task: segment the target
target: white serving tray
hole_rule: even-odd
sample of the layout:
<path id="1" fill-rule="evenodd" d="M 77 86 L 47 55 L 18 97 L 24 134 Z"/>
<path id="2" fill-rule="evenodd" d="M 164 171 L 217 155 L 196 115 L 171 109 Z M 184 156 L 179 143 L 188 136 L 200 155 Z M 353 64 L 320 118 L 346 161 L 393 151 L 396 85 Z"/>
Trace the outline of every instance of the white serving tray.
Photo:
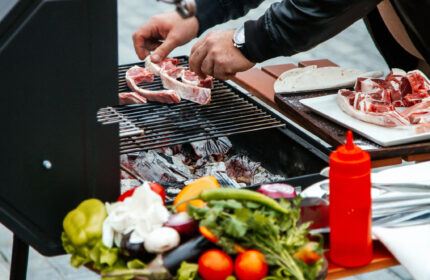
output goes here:
<path id="1" fill-rule="evenodd" d="M 315 112 L 367 138 L 384 147 L 410 143 L 426 140 L 430 140 L 430 132 L 418 134 L 415 131 L 416 126 L 394 127 L 388 128 L 364 122 L 354 118 L 342 111 L 337 104 L 336 99 L 337 94 L 332 94 L 324 96 L 305 99 L 301 99 L 300 102 L 305 106 Z"/>

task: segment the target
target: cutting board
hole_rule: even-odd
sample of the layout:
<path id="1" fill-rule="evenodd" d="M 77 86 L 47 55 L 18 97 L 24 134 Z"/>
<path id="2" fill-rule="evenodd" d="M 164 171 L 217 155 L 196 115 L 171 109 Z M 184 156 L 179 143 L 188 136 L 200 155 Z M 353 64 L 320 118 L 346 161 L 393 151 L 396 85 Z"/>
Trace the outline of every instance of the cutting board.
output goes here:
<path id="1" fill-rule="evenodd" d="M 415 126 L 395 127 L 388 128 L 364 122 L 354 118 L 342 111 L 336 102 L 336 94 L 328 95 L 310 98 L 300 100 L 300 103 L 314 112 L 323 116 L 338 124 L 347 128 L 371 140 L 380 145 L 385 147 L 422 141 L 430 139 L 430 132 L 421 134 L 417 134 L 415 131 Z"/>

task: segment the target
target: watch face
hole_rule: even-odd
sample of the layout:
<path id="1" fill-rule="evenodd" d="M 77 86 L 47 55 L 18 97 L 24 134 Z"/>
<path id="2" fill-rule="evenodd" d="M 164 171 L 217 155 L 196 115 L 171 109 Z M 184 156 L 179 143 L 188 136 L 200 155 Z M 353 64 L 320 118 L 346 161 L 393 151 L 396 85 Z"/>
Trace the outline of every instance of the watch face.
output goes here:
<path id="1" fill-rule="evenodd" d="M 239 45 L 243 45 L 245 42 L 245 38 L 244 27 L 243 25 L 238 29 L 237 29 L 234 35 L 234 42 Z"/>

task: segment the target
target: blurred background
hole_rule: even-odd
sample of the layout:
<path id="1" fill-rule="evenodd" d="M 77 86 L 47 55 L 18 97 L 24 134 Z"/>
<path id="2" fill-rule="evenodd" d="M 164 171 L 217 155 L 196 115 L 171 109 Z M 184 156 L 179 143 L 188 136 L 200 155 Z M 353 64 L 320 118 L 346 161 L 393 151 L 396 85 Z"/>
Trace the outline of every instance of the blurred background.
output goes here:
<path id="1" fill-rule="evenodd" d="M 302 61 L 327 58 L 343 67 L 352 68 L 368 71 L 373 70 L 381 70 L 388 74 L 388 68 L 372 41 L 362 20 L 360 20 L 341 33 L 307 52 L 298 54 L 291 57 L 279 57 L 266 61 L 261 65 L 269 65 L 285 63 L 296 63 Z M 173 10 L 172 6 L 152 0 L 118 0 L 118 30 L 119 64 L 134 63 L 138 61 L 132 42 L 132 34 L 138 27 L 146 22 L 151 16 Z M 45 257 L 31 249 L 28 267 L 27 280 L 92 280 L 101 279 L 98 275 L 84 268 L 76 269 L 69 265 L 69 256 Z M 0 224 L 0 280 L 9 280 L 9 270 L 12 248 L 12 233 Z M 408 280 L 413 278 L 400 266 L 392 268 L 347 278 L 347 280 Z M 259 18 L 271 4 L 278 1 L 270 0 L 265 0 L 261 6 L 251 11 L 243 18 L 231 21 L 215 27 L 222 30 L 234 29 L 240 26 L 245 20 Z M 173 51 L 170 56 L 189 55 L 191 48 L 197 39 Z"/>

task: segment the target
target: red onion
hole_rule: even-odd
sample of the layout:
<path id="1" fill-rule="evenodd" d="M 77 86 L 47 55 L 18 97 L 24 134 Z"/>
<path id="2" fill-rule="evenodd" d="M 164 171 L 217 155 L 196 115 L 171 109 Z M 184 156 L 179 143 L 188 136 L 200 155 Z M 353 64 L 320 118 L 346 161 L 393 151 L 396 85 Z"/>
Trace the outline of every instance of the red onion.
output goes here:
<path id="1" fill-rule="evenodd" d="M 265 195 L 274 199 L 285 198 L 292 198 L 296 197 L 296 193 L 295 189 L 291 185 L 280 183 L 275 183 L 271 184 L 264 184 L 259 187 L 258 192 L 259 192 Z"/>
<path id="2" fill-rule="evenodd" d="M 165 224 L 164 227 L 169 227 L 174 229 L 179 233 L 181 237 L 186 237 L 191 235 L 196 232 L 197 232 L 198 228 L 198 222 L 192 219 L 188 216 L 187 212 L 182 212 L 171 215 L 168 220 Z"/>

